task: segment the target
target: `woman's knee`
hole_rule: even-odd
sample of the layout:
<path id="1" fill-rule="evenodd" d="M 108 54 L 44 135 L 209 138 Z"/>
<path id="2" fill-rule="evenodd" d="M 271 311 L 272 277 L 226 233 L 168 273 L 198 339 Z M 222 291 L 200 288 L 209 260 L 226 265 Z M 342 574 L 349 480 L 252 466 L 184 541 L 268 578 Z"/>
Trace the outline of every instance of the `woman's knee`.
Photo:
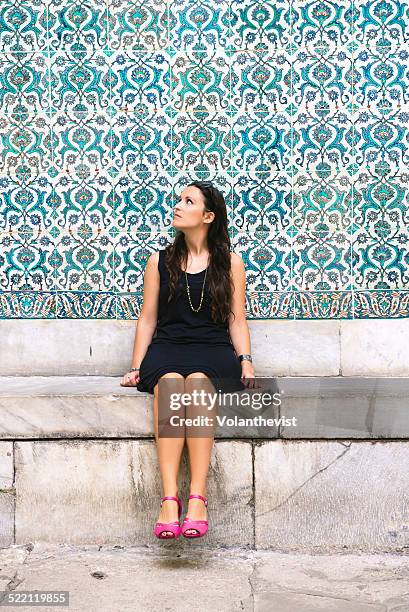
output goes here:
<path id="1" fill-rule="evenodd" d="M 194 372 L 186 376 L 186 380 L 193 379 L 201 378 L 205 378 L 207 379 L 209 378 L 208 375 L 203 372 L 199 372 Z"/>
<path id="2" fill-rule="evenodd" d="M 159 377 L 158 381 L 154 387 L 154 395 L 156 396 L 158 393 L 158 387 L 161 380 L 168 379 L 179 379 L 179 380 L 184 382 L 184 376 L 179 373 L 175 372 L 168 372 L 170 373 L 166 373 Z"/>
<path id="3" fill-rule="evenodd" d="M 214 385 L 210 377 L 206 373 L 199 371 L 190 374 L 186 376 L 185 383 L 185 391 L 188 392 L 192 391 L 194 389 L 200 389 L 211 392 L 215 391 Z"/>

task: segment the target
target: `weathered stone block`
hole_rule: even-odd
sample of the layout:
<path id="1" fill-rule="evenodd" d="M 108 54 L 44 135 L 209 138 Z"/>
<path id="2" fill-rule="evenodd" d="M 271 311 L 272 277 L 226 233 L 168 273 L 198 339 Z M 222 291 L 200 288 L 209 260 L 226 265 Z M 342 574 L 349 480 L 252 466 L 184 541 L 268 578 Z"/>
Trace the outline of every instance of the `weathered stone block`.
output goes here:
<path id="1" fill-rule="evenodd" d="M 66 441 L 57 442 L 16 442 L 16 485 L 17 495 L 16 518 L 16 541 L 20 543 L 41 541 L 54 543 L 143 544 L 157 541 L 153 534 L 153 527 L 158 515 L 161 492 L 156 450 L 152 441 Z M 204 545 L 249 546 L 253 544 L 252 501 L 252 474 L 251 443 L 239 441 L 221 441 L 214 444 L 208 481 L 209 515 L 209 532 Z M 181 478 L 181 493 L 184 503 L 188 495 L 186 476 Z M 186 459 L 185 455 L 182 475 L 186 473 Z M 204 542 L 194 543 L 201 546 Z"/>
<path id="2" fill-rule="evenodd" d="M 363 442 L 287 441 L 275 440 L 255 446 L 256 547 L 282 550 L 341 551 L 345 550 L 380 551 L 396 551 L 409 545 L 409 444 L 402 442 Z"/>

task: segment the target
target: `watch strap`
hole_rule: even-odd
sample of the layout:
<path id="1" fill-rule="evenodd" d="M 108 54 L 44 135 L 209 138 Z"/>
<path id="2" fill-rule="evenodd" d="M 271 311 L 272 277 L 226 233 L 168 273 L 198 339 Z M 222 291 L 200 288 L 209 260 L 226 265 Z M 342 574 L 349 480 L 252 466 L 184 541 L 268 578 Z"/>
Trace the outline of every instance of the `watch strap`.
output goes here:
<path id="1" fill-rule="evenodd" d="M 251 362 L 252 362 L 252 358 L 250 354 L 243 354 L 239 355 L 239 361 L 242 362 L 243 360 L 247 360 Z"/>

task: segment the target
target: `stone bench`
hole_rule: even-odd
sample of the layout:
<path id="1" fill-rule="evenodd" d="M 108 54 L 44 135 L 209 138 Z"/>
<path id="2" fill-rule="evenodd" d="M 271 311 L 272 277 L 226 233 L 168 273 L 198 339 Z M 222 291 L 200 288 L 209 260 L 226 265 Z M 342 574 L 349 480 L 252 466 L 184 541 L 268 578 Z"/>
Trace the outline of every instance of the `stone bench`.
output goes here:
<path id="1" fill-rule="evenodd" d="M 166 543 L 160 545 L 262 548 L 290 551 L 406 551 L 409 546 L 409 485 L 407 427 L 408 386 L 406 379 L 393 379 L 325 377 L 276 377 L 285 402 L 279 409 L 300 419 L 301 428 L 274 428 L 269 438 L 217 436 L 212 456 L 209 477 L 209 533 L 203 541 Z M 0 544 L 29 542 L 158 545 L 151 531 L 159 509 L 160 483 L 153 432 L 152 396 L 119 385 L 120 376 L 5 376 L 0 379 L 1 424 L 0 459 L 1 473 L 0 508 Z M 183 499 L 187 497 L 188 473 L 186 452 L 183 457 L 180 482 Z"/>

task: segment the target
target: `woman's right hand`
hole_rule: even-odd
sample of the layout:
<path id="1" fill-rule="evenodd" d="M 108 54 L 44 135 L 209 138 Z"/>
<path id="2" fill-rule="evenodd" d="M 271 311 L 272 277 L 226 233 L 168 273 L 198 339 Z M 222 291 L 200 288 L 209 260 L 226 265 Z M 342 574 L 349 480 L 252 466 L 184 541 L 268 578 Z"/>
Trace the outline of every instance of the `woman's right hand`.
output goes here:
<path id="1" fill-rule="evenodd" d="M 121 386 L 130 387 L 132 387 L 136 386 L 140 379 L 140 375 L 139 371 L 131 371 L 124 375 L 120 383 Z"/>

